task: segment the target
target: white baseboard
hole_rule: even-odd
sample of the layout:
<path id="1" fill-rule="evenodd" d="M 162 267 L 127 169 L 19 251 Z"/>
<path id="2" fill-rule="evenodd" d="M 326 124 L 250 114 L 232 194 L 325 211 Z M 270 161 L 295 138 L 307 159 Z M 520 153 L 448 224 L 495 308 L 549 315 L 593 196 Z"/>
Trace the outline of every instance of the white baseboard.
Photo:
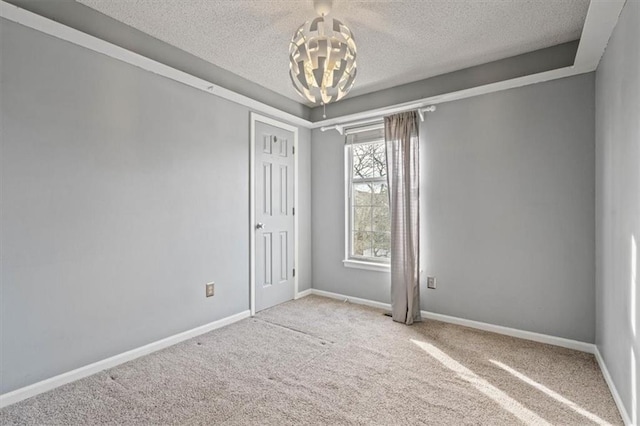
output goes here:
<path id="1" fill-rule="evenodd" d="M 325 297 L 339 300 L 343 301 L 347 301 L 351 303 L 372 307 L 385 310 L 391 310 L 391 305 L 387 303 L 380 302 L 340 294 L 321 290 L 316 289 L 312 289 L 312 294 Z"/>
<path id="2" fill-rule="evenodd" d="M 552 345 L 566 348 L 588 353 L 594 354 L 624 422 L 628 426 L 633 426 L 630 417 L 625 408 L 598 349 L 596 345 L 589 343 L 522 330 L 491 324 L 435 313 L 425 311 L 421 311 L 422 317 L 443 322 L 459 325 L 523 339 Z M 391 304 L 353 297 L 327 291 L 312 289 L 311 294 L 349 302 L 385 310 L 391 310 Z"/>
<path id="3" fill-rule="evenodd" d="M 422 317 L 443 322 L 454 324 L 510 336 L 538 342 L 567 348 L 589 353 L 595 353 L 595 345 L 579 341 L 522 330 L 481 322 L 440 314 L 425 311 L 421 311 Z M 363 305 L 385 310 L 391 310 L 391 304 L 348 296 L 316 289 L 312 289 L 312 294 Z"/>
<path id="4" fill-rule="evenodd" d="M 10 392 L 0 395 L 0 409 L 7 406 L 50 390 L 63 385 L 86 377 L 106 369 L 112 368 L 116 366 L 181 342 L 208 332 L 250 317 L 250 311 L 246 310 L 237 314 L 191 329 L 114 356 L 79 368 L 44 380 Z"/>
<path id="5" fill-rule="evenodd" d="M 296 294 L 294 299 L 299 299 L 308 296 L 312 294 L 312 289 L 308 289 L 297 293 Z"/>
<path id="6" fill-rule="evenodd" d="M 602 373 L 611 393 L 623 420 L 624 424 L 628 426 L 633 426 L 632 421 L 630 416 L 625 407 L 614 383 L 599 350 L 596 345 L 595 352 L 595 356 Z"/>
<path id="7" fill-rule="evenodd" d="M 523 339 L 552 345 L 566 348 L 593 354 L 595 353 L 595 346 L 594 344 L 548 335 L 481 322 L 440 314 L 425 311 L 421 311 L 422 317 L 425 318 L 472 328 Z"/>
<path id="8" fill-rule="evenodd" d="M 248 310 L 149 344 L 59 375 L 7 393 L 0 396 L 0 409 L 7 406 L 55 388 L 157 351 L 197 336 L 250 317 L 250 311 Z M 630 416 L 626 411 L 619 394 L 598 349 L 595 345 L 583 342 L 495 325 L 446 315 L 422 311 L 421 315 L 425 318 L 463 326 L 567 348 L 594 354 L 616 404 L 626 425 L 632 425 Z M 390 304 L 340 294 L 316 289 L 309 289 L 296 294 L 296 300 L 311 294 L 390 311 Z"/>
<path id="9" fill-rule="evenodd" d="M 491 324 L 435 313 L 425 311 L 421 311 L 422 317 L 443 322 L 459 325 L 523 339 L 552 345 L 589 353 L 594 354 L 613 397 L 626 426 L 632 426 L 631 419 L 625 408 L 598 349 L 596 345 L 589 343 L 522 330 Z M 358 298 L 321 290 L 312 289 L 311 294 L 349 302 L 385 310 L 391 310 L 390 304 L 366 299 Z"/>

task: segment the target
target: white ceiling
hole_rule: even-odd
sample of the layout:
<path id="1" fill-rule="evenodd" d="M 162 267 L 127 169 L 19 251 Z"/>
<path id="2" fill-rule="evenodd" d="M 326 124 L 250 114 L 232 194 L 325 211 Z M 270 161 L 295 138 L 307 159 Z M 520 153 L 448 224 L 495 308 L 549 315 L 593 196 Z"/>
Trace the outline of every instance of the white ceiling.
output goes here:
<path id="1" fill-rule="evenodd" d="M 358 75 L 350 96 L 363 94 L 578 39 L 581 33 L 590 0 L 441 0 L 369 1 L 335 0 L 332 14 L 347 24 L 354 33 L 358 51 Z M 288 50 L 290 38 L 301 23 L 315 16 L 312 0 L 76 0 L 152 36 L 294 100 L 303 102 L 292 87 L 288 74 Z"/>

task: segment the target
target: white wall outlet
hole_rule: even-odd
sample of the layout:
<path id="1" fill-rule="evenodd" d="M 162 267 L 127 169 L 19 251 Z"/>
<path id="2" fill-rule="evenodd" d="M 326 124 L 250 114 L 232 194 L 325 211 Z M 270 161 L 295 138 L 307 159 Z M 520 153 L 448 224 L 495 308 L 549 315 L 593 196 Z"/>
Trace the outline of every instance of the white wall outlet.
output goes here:
<path id="1" fill-rule="evenodd" d="M 434 277 L 427 277 L 427 288 L 432 289 L 436 289 L 436 278 Z"/>
<path id="2" fill-rule="evenodd" d="M 214 289 L 215 283 L 213 282 L 206 284 L 206 297 L 210 297 L 214 296 Z"/>

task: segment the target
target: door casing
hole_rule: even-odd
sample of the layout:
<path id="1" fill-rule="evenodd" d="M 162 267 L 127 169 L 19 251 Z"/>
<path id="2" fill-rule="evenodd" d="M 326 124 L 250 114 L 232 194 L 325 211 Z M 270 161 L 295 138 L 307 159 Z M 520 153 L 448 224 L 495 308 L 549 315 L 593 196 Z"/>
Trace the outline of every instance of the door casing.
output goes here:
<path id="1" fill-rule="evenodd" d="M 249 144 L 250 158 L 249 175 L 250 199 L 249 229 L 250 241 L 250 248 L 249 252 L 250 260 L 250 308 L 251 316 L 255 315 L 256 303 L 255 305 L 256 284 L 255 261 L 256 237 L 255 227 L 256 223 L 255 206 L 255 126 L 256 122 L 260 122 L 292 132 L 294 136 L 293 146 L 295 150 L 294 159 L 294 199 L 293 206 L 295 210 L 294 219 L 294 267 L 296 271 L 294 278 L 294 299 L 298 299 L 298 279 L 299 275 L 298 264 L 299 231 L 298 226 L 298 201 L 299 197 L 298 190 L 298 128 L 289 124 L 252 112 L 250 114 L 250 139 Z"/>

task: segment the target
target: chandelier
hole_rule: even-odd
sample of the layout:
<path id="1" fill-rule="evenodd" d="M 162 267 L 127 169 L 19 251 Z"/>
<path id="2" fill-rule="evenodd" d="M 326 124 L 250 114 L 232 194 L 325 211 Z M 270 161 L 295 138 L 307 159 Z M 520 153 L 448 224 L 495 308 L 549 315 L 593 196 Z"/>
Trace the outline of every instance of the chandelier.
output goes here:
<path id="1" fill-rule="evenodd" d="M 301 25 L 292 37 L 289 51 L 290 55 L 290 76 L 294 87 L 301 96 L 312 103 L 325 105 L 339 100 L 347 94 L 353 85 L 356 75 L 356 45 L 352 33 L 349 28 L 337 19 L 327 16 L 331 9 L 332 0 L 314 0 L 314 6 L 316 11 L 320 16 Z"/>

